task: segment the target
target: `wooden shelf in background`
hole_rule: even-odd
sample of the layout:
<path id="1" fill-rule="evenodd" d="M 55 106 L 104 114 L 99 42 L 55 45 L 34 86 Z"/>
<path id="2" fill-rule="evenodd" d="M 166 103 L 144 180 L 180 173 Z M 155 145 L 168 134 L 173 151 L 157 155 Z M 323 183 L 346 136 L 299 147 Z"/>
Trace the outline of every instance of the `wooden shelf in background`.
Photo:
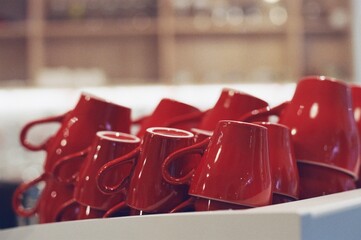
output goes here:
<path id="1" fill-rule="evenodd" d="M 135 18 L 133 19 L 103 20 L 99 19 L 89 20 L 74 20 L 54 21 L 50 21 L 46 22 L 45 27 L 45 33 L 44 33 L 46 37 L 105 37 L 132 36 L 139 36 L 156 35 L 157 29 L 156 20 L 149 18 Z"/>
<path id="2" fill-rule="evenodd" d="M 258 35 L 281 34 L 286 34 L 286 26 L 284 25 L 278 26 L 268 22 L 266 23 L 255 24 L 247 23 L 242 23 L 234 25 L 228 23 L 220 24 L 213 23 L 211 18 L 207 17 L 201 18 L 197 18 L 188 17 L 184 18 L 175 18 L 175 33 L 181 35 L 198 35 L 203 34 L 210 35 Z"/>
<path id="3" fill-rule="evenodd" d="M 26 23 L 23 21 L 19 21 L 17 22 L 0 22 L 0 39 L 23 38 L 26 37 Z"/>

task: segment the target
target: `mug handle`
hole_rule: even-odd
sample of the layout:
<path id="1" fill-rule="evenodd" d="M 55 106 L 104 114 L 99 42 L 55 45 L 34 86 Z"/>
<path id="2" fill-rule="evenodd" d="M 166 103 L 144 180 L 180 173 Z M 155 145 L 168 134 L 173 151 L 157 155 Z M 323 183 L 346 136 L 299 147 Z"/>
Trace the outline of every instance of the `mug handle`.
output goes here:
<path id="1" fill-rule="evenodd" d="M 20 141 L 23 146 L 28 149 L 32 151 L 35 151 L 46 150 L 47 146 L 51 140 L 53 138 L 51 137 L 45 141 L 45 142 L 38 145 L 31 144 L 27 139 L 27 136 L 30 129 L 35 126 L 39 124 L 54 122 L 56 122 L 61 123 L 64 119 L 68 112 L 67 113 L 57 116 L 45 118 L 29 122 L 23 127 L 20 133 Z"/>
<path id="2" fill-rule="evenodd" d="M 60 222 L 61 220 L 61 218 L 65 211 L 71 207 L 77 204 L 78 204 L 76 200 L 74 198 L 72 199 L 71 199 L 67 201 L 60 206 L 58 210 L 55 214 L 55 222 Z"/>
<path id="3" fill-rule="evenodd" d="M 127 207 L 126 203 L 127 202 L 123 201 L 119 203 L 114 206 L 108 210 L 107 211 L 103 216 L 103 218 L 108 218 L 112 216 L 112 215 L 118 211 L 123 209 Z"/>
<path id="4" fill-rule="evenodd" d="M 69 184 L 74 184 L 77 180 L 77 178 L 79 174 L 79 170 L 78 170 L 69 178 L 64 178 L 61 176 L 59 174 L 63 166 L 67 164 L 67 163 L 71 163 L 75 161 L 78 162 L 82 162 L 90 152 L 90 147 L 75 153 L 65 156 L 57 161 L 54 166 L 52 170 L 52 172 L 54 176 L 58 181 Z"/>
<path id="5" fill-rule="evenodd" d="M 103 165 L 98 172 L 96 178 L 96 180 L 99 190 L 105 194 L 111 194 L 119 192 L 124 188 L 127 182 L 126 180 L 130 177 L 128 176 L 126 177 L 121 180 L 121 182 L 115 185 L 111 186 L 106 185 L 104 181 L 105 181 L 105 177 L 109 174 L 109 171 L 116 167 L 118 167 L 124 164 L 130 163 L 131 162 L 134 168 L 135 165 L 136 159 L 140 152 L 140 147 L 136 148 L 130 152 Z"/>
<path id="6" fill-rule="evenodd" d="M 173 177 L 169 172 L 169 167 L 172 163 L 174 161 L 186 154 L 196 154 L 203 155 L 204 152 L 209 143 L 210 139 L 210 137 L 209 137 L 198 143 L 192 145 L 178 150 L 169 155 L 164 161 L 161 167 L 162 175 L 165 180 L 166 181 L 171 184 L 177 185 L 186 184 L 190 184 L 190 180 L 192 177 L 195 170 L 196 169 L 193 169 L 184 176 L 182 177 L 176 178 L 178 177 Z"/>
<path id="7" fill-rule="evenodd" d="M 195 202 L 195 198 L 191 196 L 191 197 L 186 200 L 185 201 L 181 203 L 170 211 L 169 213 L 175 213 L 180 212 L 188 207 L 193 206 Z"/>
<path id="8" fill-rule="evenodd" d="M 189 122 L 201 119 L 209 110 L 201 112 L 196 112 L 182 115 L 174 117 L 164 124 L 167 127 L 171 127 L 184 122 Z"/>
<path id="9" fill-rule="evenodd" d="M 290 101 L 286 101 L 272 108 L 268 107 L 269 106 L 266 107 L 255 110 L 254 110 L 243 115 L 239 118 L 239 121 L 251 122 L 255 120 L 256 118 L 260 117 L 273 116 L 271 115 L 279 116 L 282 112 L 290 103 Z"/>
<path id="10" fill-rule="evenodd" d="M 43 174 L 31 181 L 26 183 L 23 183 L 20 185 L 18 187 L 15 191 L 12 198 L 12 206 L 14 211 L 19 215 L 23 217 L 29 217 L 33 215 L 37 212 L 39 205 L 39 200 L 37 200 L 37 201 L 33 208 L 28 209 L 23 206 L 22 203 L 23 194 L 32 187 L 39 183 L 43 181 L 46 181 L 47 177 L 47 176 L 44 172 Z"/>

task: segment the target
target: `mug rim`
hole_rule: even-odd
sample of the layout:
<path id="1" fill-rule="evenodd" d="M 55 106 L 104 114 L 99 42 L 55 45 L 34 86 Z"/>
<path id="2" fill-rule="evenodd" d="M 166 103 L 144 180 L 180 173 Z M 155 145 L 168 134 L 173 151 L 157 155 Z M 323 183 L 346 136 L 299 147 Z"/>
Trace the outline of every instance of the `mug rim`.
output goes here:
<path id="1" fill-rule="evenodd" d="M 252 122 L 252 123 L 263 126 L 269 126 L 276 127 L 289 130 L 291 129 L 287 126 L 283 124 L 271 122 L 264 121 L 260 121 L 258 122 Z"/>
<path id="2" fill-rule="evenodd" d="M 138 137 L 131 134 L 129 134 L 121 132 L 113 131 L 98 131 L 96 134 L 99 138 L 104 139 L 111 141 L 118 142 L 133 143 L 137 143 L 141 141 Z M 128 138 L 130 139 L 121 139 L 116 137 L 121 136 Z M 110 134 L 115 135 L 114 137 L 110 136 L 106 136 L 106 134 Z"/>
<path id="3" fill-rule="evenodd" d="M 176 128 L 162 127 L 149 127 L 151 128 L 147 128 L 146 131 L 148 133 L 160 136 L 162 136 L 174 138 L 193 138 L 194 136 L 194 134 L 188 131 Z M 171 132 L 171 131 L 184 134 L 185 135 L 179 135 L 171 134 L 156 132 L 155 130 L 167 131 Z"/>
<path id="4" fill-rule="evenodd" d="M 239 125 L 243 125 L 251 127 L 255 127 L 267 130 L 267 128 L 261 125 L 253 123 L 240 121 L 234 120 L 221 120 L 217 123 L 219 124 L 224 123 L 234 123 Z"/>
<path id="5" fill-rule="evenodd" d="M 316 162 L 308 160 L 296 159 L 296 163 L 300 163 L 304 164 L 313 165 L 317 166 L 334 170 L 348 175 L 356 180 L 358 180 L 359 176 L 355 174 L 355 173 L 350 170 L 333 165 L 325 164 L 327 163 Z"/>

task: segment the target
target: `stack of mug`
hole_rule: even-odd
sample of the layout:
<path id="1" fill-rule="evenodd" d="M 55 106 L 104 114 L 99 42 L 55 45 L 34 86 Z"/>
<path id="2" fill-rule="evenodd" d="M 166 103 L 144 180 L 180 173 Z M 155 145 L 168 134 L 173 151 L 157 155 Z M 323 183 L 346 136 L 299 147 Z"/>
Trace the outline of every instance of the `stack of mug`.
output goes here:
<path id="1" fill-rule="evenodd" d="M 20 185 L 13 197 L 13 207 L 20 216 L 38 215 L 41 223 L 81 219 L 191 211 L 201 211 L 251 208 L 287 202 L 355 189 L 359 177 L 360 157 L 361 87 L 347 84 L 341 81 L 321 76 L 312 76 L 300 79 L 292 99 L 273 108 L 266 102 L 249 94 L 232 89 L 223 89 L 215 105 L 207 111 L 201 111 L 195 107 L 172 99 L 162 99 L 150 115 L 131 122 L 131 110 L 126 107 L 83 93 L 74 109 L 63 115 L 34 121 L 26 125 L 21 132 L 21 142 L 28 150 L 46 150 L 44 173 L 32 181 Z M 39 147 L 27 142 L 27 133 L 34 125 L 57 121 L 61 125 L 58 131 Z M 27 189 L 44 181 L 45 185 L 36 205 L 29 209 L 23 206 L 22 199 Z M 278 123 L 268 121 L 271 115 L 278 115 Z M 130 135 L 130 129 L 138 124 L 138 131 Z"/>

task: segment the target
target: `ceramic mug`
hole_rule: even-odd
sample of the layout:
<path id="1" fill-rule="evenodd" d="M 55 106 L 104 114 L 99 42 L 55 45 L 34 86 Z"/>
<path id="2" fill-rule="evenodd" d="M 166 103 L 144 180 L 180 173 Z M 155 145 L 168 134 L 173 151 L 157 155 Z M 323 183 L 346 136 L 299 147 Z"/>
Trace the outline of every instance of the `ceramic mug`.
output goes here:
<path id="1" fill-rule="evenodd" d="M 322 76 L 311 76 L 301 79 L 298 83 L 292 100 L 281 104 L 273 109 L 260 109 L 256 112 L 252 113 L 247 116 L 242 116 L 243 120 L 252 121 L 253 116 L 258 116 L 277 115 L 279 118 L 279 123 L 285 125 L 290 128 L 297 162 L 312 164 L 330 168 L 340 171 L 346 174 L 351 175 L 354 179 L 358 179 L 360 164 L 360 146 L 357 128 L 352 110 L 352 99 L 350 87 L 342 81 Z"/>
<path id="2" fill-rule="evenodd" d="M 359 134 L 360 137 L 361 135 L 361 86 L 359 85 L 354 84 L 352 85 L 351 86 L 352 97 L 353 111 L 354 119 L 355 119 L 357 127 Z M 361 188 L 361 170 L 359 173 L 359 178 L 357 182 L 357 187 Z M 360 153 L 360 158 L 361 156 L 361 151 Z"/>
<path id="3" fill-rule="evenodd" d="M 254 123 L 267 128 L 268 132 L 269 155 L 270 165 L 272 180 L 273 204 L 293 201 L 299 199 L 299 175 L 292 142 L 291 135 L 289 128 L 283 125 L 274 123 L 266 122 L 256 122 Z"/>
<path id="4" fill-rule="evenodd" d="M 81 220 L 90 219 L 103 218 L 107 218 L 115 216 L 117 217 L 122 216 L 129 216 L 130 214 L 130 208 L 123 204 L 122 205 L 118 204 L 107 210 L 99 209 L 93 207 L 89 205 L 85 205 L 78 202 L 73 198 L 67 202 L 62 205 L 55 214 L 56 220 L 57 222 L 64 221 L 64 216 L 66 216 L 68 212 L 72 211 L 72 209 L 77 209 L 75 216 L 73 220 Z"/>
<path id="5" fill-rule="evenodd" d="M 140 125 L 140 128 L 137 134 L 138 137 L 142 137 L 145 133 L 148 128 L 153 127 L 170 127 L 188 130 L 197 125 L 204 113 L 197 108 L 188 104 L 168 98 L 163 98 L 158 104 L 151 114 L 137 121 Z"/>
<path id="6" fill-rule="evenodd" d="M 73 207 L 69 208 L 60 215 L 58 217 L 57 212 L 62 208 L 64 204 L 73 198 L 74 187 L 70 185 L 62 183 L 57 182 L 55 178 L 48 174 L 45 173 L 37 178 L 27 183 L 24 183 L 19 186 L 14 193 L 12 202 L 14 211 L 19 215 L 25 217 L 29 217 L 37 213 L 39 218 L 39 223 L 47 223 L 54 222 L 58 220 L 75 220 L 77 215 L 77 209 Z M 25 192 L 32 187 L 33 187 L 41 182 L 45 182 L 45 186 L 42 191 L 41 195 L 34 206 L 30 209 L 26 209 L 22 204 L 22 197 Z"/>
<path id="7" fill-rule="evenodd" d="M 47 153 L 44 165 L 44 171 L 51 174 L 51 172 L 56 162 L 61 158 L 68 155 L 82 150 L 90 145 L 97 131 L 106 130 L 111 130 L 129 133 L 130 131 L 131 119 L 131 111 L 129 108 L 112 103 L 108 101 L 86 93 L 82 93 L 74 109 L 63 115 L 56 117 L 47 118 L 33 121 L 25 125 L 20 134 L 21 143 L 28 149 L 33 150 L 45 150 Z M 44 143 L 39 145 L 30 144 L 27 140 L 27 136 L 32 127 L 49 122 L 59 122 L 61 125 L 59 130 Z M 64 174 L 70 174 L 75 169 L 73 165 L 72 168 L 64 168 Z"/>
<path id="8" fill-rule="evenodd" d="M 299 190 L 300 188 L 300 199 L 306 199 L 325 195 L 352 190 L 356 188 L 356 183 L 354 178 L 350 175 L 332 168 L 325 167 L 318 165 L 299 162 L 297 164 L 299 169 L 300 183 Z"/>
<path id="9" fill-rule="evenodd" d="M 247 113 L 260 108 L 268 107 L 268 103 L 264 101 L 249 94 L 232 89 L 228 88 L 224 88 L 221 93 L 214 107 L 208 110 L 203 117 L 197 128 L 205 130 L 213 131 L 217 124 L 221 120 L 238 120 L 240 116 Z M 267 118 L 262 118 L 258 120 L 267 120 Z"/>
<path id="10" fill-rule="evenodd" d="M 55 166 L 53 172 L 55 177 L 62 167 L 66 166 L 80 159 L 83 163 L 76 178 L 74 193 L 74 200 L 83 206 L 89 206 L 94 209 L 107 211 L 119 202 L 124 201 L 125 197 L 125 193 L 105 194 L 98 189 L 96 182 L 96 174 L 103 165 L 115 159 L 122 157 L 139 146 L 141 140 L 137 137 L 129 134 L 113 131 L 98 131 L 91 146 L 85 151 L 81 151 L 77 153 L 71 154 L 59 160 Z M 109 184 L 116 183 L 116 181 L 130 175 L 132 164 L 127 165 L 123 165 L 122 168 L 118 168 L 106 177 L 109 179 L 104 179 L 105 183 Z M 59 181 L 70 182 L 74 179 L 59 179 Z M 84 160 L 80 158 L 85 158 Z"/>
<path id="11" fill-rule="evenodd" d="M 166 157 L 175 151 L 190 145 L 194 143 L 194 135 L 190 132 L 180 129 L 160 127 L 153 128 L 148 128 L 144 136 L 140 147 L 131 153 L 123 157 L 105 164 L 100 170 L 97 177 L 98 183 L 98 187 L 105 193 L 112 193 L 124 188 L 124 184 L 125 180 L 114 186 L 108 186 L 104 183 L 104 179 L 110 172 L 114 168 L 133 162 L 134 168 L 129 180 L 129 186 L 126 198 L 126 204 L 133 209 L 149 213 L 164 213 L 168 212 L 187 198 L 187 188 L 184 186 L 177 186 L 167 183 L 163 178 L 161 172 L 161 167 L 163 162 Z M 188 169 L 189 159 L 182 159 L 183 161 L 176 162 L 170 166 L 172 172 L 182 174 L 183 169 Z"/>
<path id="12" fill-rule="evenodd" d="M 195 210 L 200 210 L 207 208 L 203 204 L 208 203 L 223 209 L 233 205 L 234 209 L 238 208 L 263 206 L 271 204 L 272 185 L 271 174 L 269 164 L 269 157 L 267 131 L 265 127 L 254 124 L 236 121 L 226 120 L 221 120 L 217 125 L 211 138 L 204 141 L 179 150 L 168 156 L 162 166 L 162 174 L 164 178 L 168 183 L 176 185 L 190 184 L 188 194 L 196 199 L 193 206 L 204 206 Z M 180 178 L 173 176 L 169 166 L 179 158 L 192 153 L 198 153 L 203 155 L 201 161 L 195 170 Z"/>

